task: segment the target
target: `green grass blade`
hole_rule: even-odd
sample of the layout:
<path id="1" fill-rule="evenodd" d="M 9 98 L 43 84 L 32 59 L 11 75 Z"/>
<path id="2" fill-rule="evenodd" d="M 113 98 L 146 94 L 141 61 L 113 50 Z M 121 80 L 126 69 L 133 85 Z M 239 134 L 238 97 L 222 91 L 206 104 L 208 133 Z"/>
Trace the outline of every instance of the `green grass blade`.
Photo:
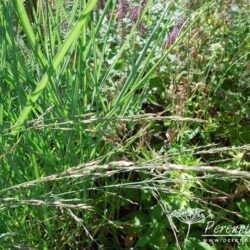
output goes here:
<path id="1" fill-rule="evenodd" d="M 165 10 L 164 10 L 162 15 L 160 19 L 155 27 L 151 33 L 149 38 L 146 43 L 144 47 L 136 61 L 134 66 L 128 78 L 118 96 L 114 101 L 113 105 L 115 106 L 119 106 L 121 100 L 131 86 L 136 76 L 137 72 L 137 71 L 139 68 L 144 59 L 150 45 L 153 40 L 154 37 L 159 28 L 160 25 L 167 12 L 169 6 L 171 2 L 171 0 L 166 6 Z"/>
<path id="2" fill-rule="evenodd" d="M 24 5 L 24 1 L 16 0 L 14 0 L 13 3 L 17 12 L 19 19 L 21 22 L 23 28 L 28 39 L 28 41 L 35 56 L 36 58 L 37 56 L 40 65 L 43 69 L 44 71 L 46 68 L 46 59 L 43 54 L 37 41 L 30 22 L 26 11 Z"/>
<path id="3" fill-rule="evenodd" d="M 36 89 L 34 91 L 28 98 L 27 104 L 21 112 L 12 130 L 13 135 L 17 134 L 28 117 L 35 103 L 38 99 L 44 89 L 45 89 L 49 82 L 49 78 L 53 75 L 53 72 L 57 69 L 59 65 L 63 60 L 66 54 L 69 50 L 71 46 L 75 41 L 78 37 L 85 22 L 85 18 L 89 15 L 95 6 L 97 2 L 97 0 L 91 0 L 87 5 L 80 17 L 74 28 L 73 28 L 62 46 L 59 51 L 56 55 L 48 69 L 40 81 L 37 85 Z"/>

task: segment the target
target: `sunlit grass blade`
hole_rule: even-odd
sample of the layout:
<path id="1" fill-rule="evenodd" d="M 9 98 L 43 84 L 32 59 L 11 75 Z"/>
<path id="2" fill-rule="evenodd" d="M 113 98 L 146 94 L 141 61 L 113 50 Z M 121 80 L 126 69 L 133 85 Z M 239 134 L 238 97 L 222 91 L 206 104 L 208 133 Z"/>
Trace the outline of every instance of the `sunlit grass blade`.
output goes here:
<path id="1" fill-rule="evenodd" d="M 81 32 L 81 30 L 85 22 L 85 18 L 89 15 L 95 6 L 97 2 L 97 0 L 93 0 L 88 3 L 86 7 L 82 13 L 78 21 L 73 28 L 64 43 L 59 50 L 52 62 L 47 71 L 44 75 L 39 83 L 38 83 L 36 88 L 32 94 L 32 95 L 28 96 L 28 101 L 25 107 L 24 108 L 21 112 L 16 122 L 12 131 L 13 134 L 16 134 L 21 128 L 21 127 L 26 120 L 32 109 L 35 103 L 39 97 L 42 93 L 43 89 L 45 89 L 49 82 L 49 78 L 53 75 L 54 71 L 57 69 L 59 65 L 63 60 L 66 54 Z"/>
<path id="2" fill-rule="evenodd" d="M 27 37 L 32 50 L 36 58 L 38 58 L 39 63 L 43 70 L 46 70 L 46 59 L 43 54 L 41 50 L 40 46 L 33 31 L 31 24 L 24 6 L 24 1 L 16 0 L 14 0 L 13 3 L 16 9 L 17 14 L 20 21 Z"/>

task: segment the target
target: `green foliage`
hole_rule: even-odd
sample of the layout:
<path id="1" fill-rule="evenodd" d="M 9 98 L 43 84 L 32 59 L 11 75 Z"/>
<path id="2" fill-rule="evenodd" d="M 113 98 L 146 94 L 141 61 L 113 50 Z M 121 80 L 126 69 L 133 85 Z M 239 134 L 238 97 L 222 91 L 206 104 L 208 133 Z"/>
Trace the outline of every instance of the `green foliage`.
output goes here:
<path id="1" fill-rule="evenodd" d="M 247 179 L 201 171 L 191 171 L 187 167 L 214 166 L 229 170 L 249 170 L 249 96 L 250 92 L 249 77 L 249 6 L 245 0 L 231 1 L 165 1 L 125 1 L 122 10 L 120 1 L 107 0 L 13 1 L 2 0 L 0 4 L 0 82 L 0 249 L 210 249 L 222 249 L 224 238 L 220 235 L 212 237 L 215 241 L 206 241 L 205 234 L 215 235 L 215 226 L 231 227 L 250 224 L 249 183 Z M 249 249 L 249 243 L 228 241 L 228 249 Z M 238 239 L 250 239 L 245 231 Z M 205 231 L 209 221 L 215 224 Z M 177 167 L 170 170 L 169 166 Z"/>

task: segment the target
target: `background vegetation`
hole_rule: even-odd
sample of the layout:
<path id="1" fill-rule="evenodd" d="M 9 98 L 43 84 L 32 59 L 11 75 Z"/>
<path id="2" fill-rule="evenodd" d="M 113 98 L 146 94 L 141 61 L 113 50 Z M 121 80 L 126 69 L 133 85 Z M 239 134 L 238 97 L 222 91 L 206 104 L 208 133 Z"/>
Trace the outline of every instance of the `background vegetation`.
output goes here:
<path id="1" fill-rule="evenodd" d="M 250 159 L 249 108 L 250 85 L 249 80 L 250 65 L 249 60 L 249 5 L 247 0 L 175 1 L 156 0 L 128 1 L 103 0 L 14 1 L 2 0 L 0 4 L 0 82 L 0 249 L 250 249 L 250 243 L 243 241 L 245 237 L 238 237 L 239 242 L 229 241 L 224 244 L 219 236 L 215 242 L 204 242 L 204 223 L 209 218 L 219 225 L 250 225 L 249 163 Z"/>

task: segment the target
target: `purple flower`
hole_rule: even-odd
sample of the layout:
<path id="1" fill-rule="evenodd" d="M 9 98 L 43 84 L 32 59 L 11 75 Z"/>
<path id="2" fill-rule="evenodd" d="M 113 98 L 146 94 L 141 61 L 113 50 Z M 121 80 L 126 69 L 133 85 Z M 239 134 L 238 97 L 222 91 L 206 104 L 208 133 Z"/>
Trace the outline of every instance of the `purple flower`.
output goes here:
<path id="1" fill-rule="evenodd" d="M 131 14 L 130 16 L 131 20 L 135 23 L 139 17 L 141 12 L 141 8 L 139 7 L 136 7 L 132 8 L 130 15 Z"/>
<path id="2" fill-rule="evenodd" d="M 179 34 L 180 30 L 180 28 L 176 26 L 174 26 L 173 30 L 171 32 L 168 37 L 167 41 L 167 45 L 171 45 L 174 44 Z"/>
<path id="3" fill-rule="evenodd" d="M 167 40 L 165 44 L 166 48 L 167 47 L 171 45 L 174 44 L 180 33 L 182 25 L 183 25 L 185 21 L 184 18 L 181 18 L 176 24 L 173 28 L 169 35 Z"/>
<path id="4" fill-rule="evenodd" d="M 118 19 L 123 19 L 126 15 L 128 12 L 130 8 L 130 6 L 127 0 L 119 0 L 118 6 L 118 10 L 116 15 Z"/>
<path id="5" fill-rule="evenodd" d="M 141 6 L 139 7 L 133 7 L 131 10 L 130 14 L 130 18 L 132 22 L 136 23 L 142 12 L 144 8 L 146 3 L 147 3 L 147 0 L 142 0 L 141 2 Z M 142 33 L 145 31 L 145 26 L 143 22 L 140 22 L 138 26 L 138 30 L 141 34 Z"/>

